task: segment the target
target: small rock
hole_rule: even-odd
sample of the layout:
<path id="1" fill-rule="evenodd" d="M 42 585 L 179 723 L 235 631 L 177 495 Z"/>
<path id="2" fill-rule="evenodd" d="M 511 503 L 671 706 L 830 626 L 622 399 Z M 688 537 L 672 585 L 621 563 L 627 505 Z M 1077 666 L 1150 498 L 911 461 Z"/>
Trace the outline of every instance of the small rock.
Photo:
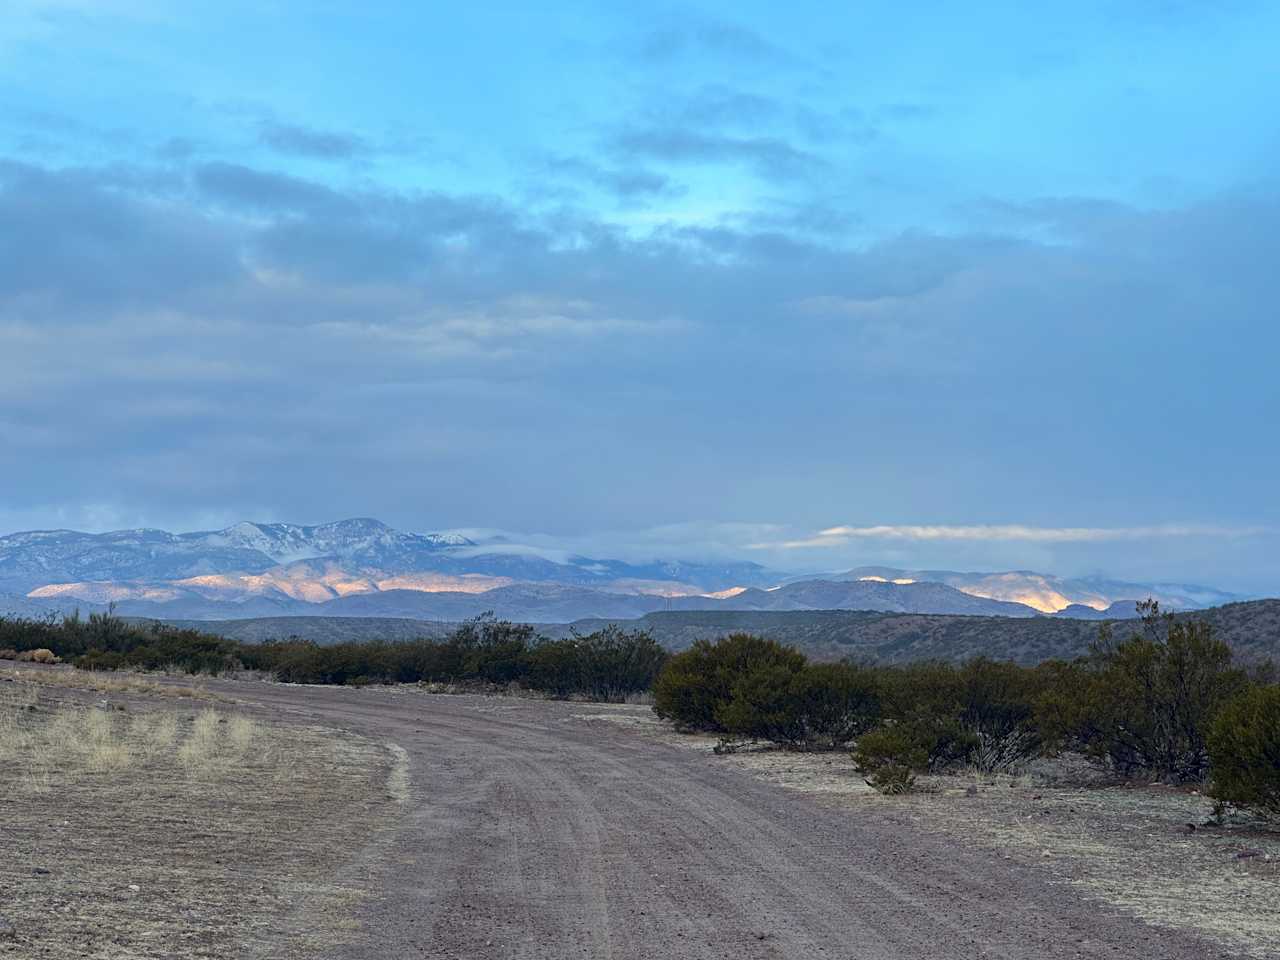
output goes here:
<path id="1" fill-rule="evenodd" d="M 1183 833 L 1194 833 L 1197 829 L 1197 825 L 1189 822 L 1183 825 Z"/>
<path id="2" fill-rule="evenodd" d="M 4 917 L 0 916 L 0 941 L 11 940 L 15 939 L 17 935 L 16 927 Z"/>
<path id="3" fill-rule="evenodd" d="M 965 789 L 966 796 L 977 796 L 979 792 L 977 785 L 970 785 Z"/>
<path id="4" fill-rule="evenodd" d="M 1046 849 L 1042 851 L 1042 857 L 1052 857 L 1052 852 Z"/>
<path id="5" fill-rule="evenodd" d="M 36 876 L 43 876 L 48 875 L 52 872 L 48 868 L 38 867 L 34 867 L 32 870 L 32 874 Z"/>
<path id="6" fill-rule="evenodd" d="M 129 884 L 127 888 L 131 891 L 136 892 L 140 891 L 141 887 L 136 884 Z"/>
<path id="7" fill-rule="evenodd" d="M 1254 848 L 1249 848 L 1237 852 L 1235 855 L 1235 859 L 1249 859 L 1253 858 L 1264 857 L 1265 855 L 1262 850 Z"/>

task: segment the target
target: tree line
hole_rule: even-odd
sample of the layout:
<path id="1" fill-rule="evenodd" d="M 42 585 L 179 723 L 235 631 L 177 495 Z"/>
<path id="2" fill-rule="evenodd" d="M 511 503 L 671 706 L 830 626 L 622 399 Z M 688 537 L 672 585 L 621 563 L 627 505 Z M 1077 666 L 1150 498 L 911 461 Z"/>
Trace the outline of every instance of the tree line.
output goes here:
<path id="1" fill-rule="evenodd" d="M 325 645 L 297 638 L 256 644 L 242 643 L 193 630 L 173 628 L 163 624 L 136 624 L 111 615 L 94 613 L 88 618 L 0 619 L 0 657 L 43 648 L 85 670 L 163 670 L 215 675 L 242 670 L 261 671 L 283 682 L 349 685 L 432 682 L 492 687 L 517 685 L 558 697 L 581 696 L 604 701 L 618 701 L 649 690 L 669 654 L 648 633 L 612 627 L 553 641 L 538 635 L 533 627 L 483 616 L 463 624 L 445 639 L 354 642 Z"/>

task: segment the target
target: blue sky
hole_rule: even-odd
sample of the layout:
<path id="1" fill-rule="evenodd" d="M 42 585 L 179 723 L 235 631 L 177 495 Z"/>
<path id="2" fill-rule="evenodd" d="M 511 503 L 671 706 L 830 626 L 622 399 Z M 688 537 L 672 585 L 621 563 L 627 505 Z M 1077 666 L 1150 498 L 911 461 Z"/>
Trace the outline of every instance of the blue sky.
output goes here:
<path id="1" fill-rule="evenodd" d="M 876 562 L 1192 579 L 1273 595 L 1280 584 L 1277 281 L 1280 7 L 1253 3 L 861 4 L 606 5 L 602 4 L 164 3 L 154 0 L 15 0 L 0 15 L 0 527 L 210 526 L 246 517 L 308 521 L 369 514 L 412 529 L 493 528 L 535 534 L 603 553 L 749 557 L 798 570 Z"/>

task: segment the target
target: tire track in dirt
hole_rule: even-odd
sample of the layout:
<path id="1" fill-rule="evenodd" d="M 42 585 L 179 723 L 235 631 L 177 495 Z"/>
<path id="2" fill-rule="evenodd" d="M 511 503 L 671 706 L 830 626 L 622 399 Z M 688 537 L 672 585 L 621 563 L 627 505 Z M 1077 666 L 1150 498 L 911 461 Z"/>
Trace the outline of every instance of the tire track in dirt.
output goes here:
<path id="1" fill-rule="evenodd" d="M 365 941 L 338 952 L 345 957 L 691 958 L 951 958 L 961 954 L 1005 958 L 1159 957 L 1174 960 L 1226 956 L 1195 936 L 1157 929 L 1043 878 L 1034 868 L 1013 864 L 987 848 L 957 846 L 870 815 L 802 799 L 696 754 L 615 727 L 571 719 L 567 703 L 263 686 L 248 688 L 255 701 L 402 745 L 410 762 L 410 795 L 399 822 L 386 824 L 369 845 L 378 851 L 364 916 Z"/>

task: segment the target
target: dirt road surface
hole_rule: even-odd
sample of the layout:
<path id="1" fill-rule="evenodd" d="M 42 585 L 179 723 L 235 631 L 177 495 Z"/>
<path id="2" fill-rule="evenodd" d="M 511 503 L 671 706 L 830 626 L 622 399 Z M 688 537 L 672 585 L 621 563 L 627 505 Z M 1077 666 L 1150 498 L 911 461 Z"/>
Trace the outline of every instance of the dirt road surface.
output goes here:
<path id="1" fill-rule="evenodd" d="M 304 720 L 341 726 L 404 748 L 408 776 L 399 818 L 379 825 L 350 868 L 367 890 L 356 941 L 334 949 L 333 956 L 351 958 L 855 958 L 1207 958 L 1227 955 L 1191 935 L 1154 928 L 1002 858 L 997 849 L 958 845 L 898 827 L 883 817 L 805 800 L 686 749 L 637 735 L 620 724 L 584 721 L 585 704 L 236 683 L 236 699 Z"/>

